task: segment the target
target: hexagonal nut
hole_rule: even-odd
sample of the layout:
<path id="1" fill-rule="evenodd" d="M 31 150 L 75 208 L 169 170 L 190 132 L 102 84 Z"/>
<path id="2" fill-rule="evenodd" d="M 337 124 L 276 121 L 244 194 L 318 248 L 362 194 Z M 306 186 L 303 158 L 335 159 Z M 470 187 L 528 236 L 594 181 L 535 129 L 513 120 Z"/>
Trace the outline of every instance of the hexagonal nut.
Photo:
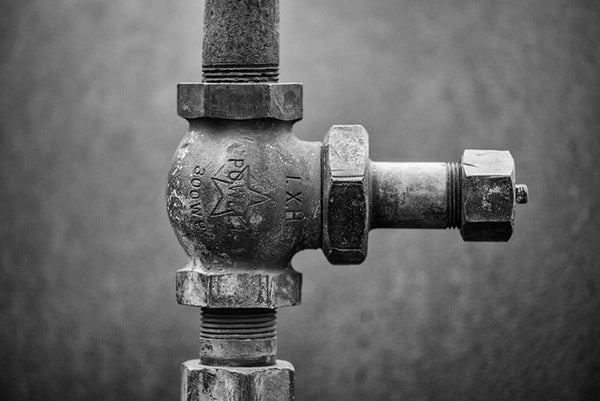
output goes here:
<path id="1" fill-rule="evenodd" d="M 461 162 L 461 185 L 462 191 L 461 200 L 462 214 L 460 231 L 464 241 L 508 241 L 513 232 L 515 211 L 515 166 L 513 158 L 509 151 L 473 150 L 465 150 Z"/>
<path id="2" fill-rule="evenodd" d="M 219 400 L 242 401 L 294 401 L 294 368 L 289 362 L 278 360 L 275 365 L 262 367 L 219 367 L 202 365 L 199 360 L 191 360 L 182 364 L 182 386 L 181 401 L 210 401 Z"/>
<path id="3" fill-rule="evenodd" d="M 295 121 L 302 118 L 302 101 L 303 97 L 302 84 L 294 83 L 180 83 L 177 87 L 178 91 L 177 98 L 177 107 L 178 115 L 187 119 L 193 119 L 205 117 L 226 119 L 241 120 L 263 118 L 271 118 L 286 121 Z"/>
<path id="4" fill-rule="evenodd" d="M 290 267 L 282 270 L 264 271 L 252 271 L 210 272 L 200 266 L 189 265 L 177 271 L 176 276 L 176 295 L 178 304 L 201 307 L 218 308 L 275 308 L 299 304 L 301 300 L 301 290 L 302 274 L 296 271 Z"/>
<path id="5" fill-rule="evenodd" d="M 322 178 L 323 198 L 323 251 L 329 261 L 334 264 L 359 264 L 363 262 L 367 254 L 370 208 L 370 187 L 368 145 L 368 132 L 360 125 L 335 125 L 328 131 L 323 144 Z"/>

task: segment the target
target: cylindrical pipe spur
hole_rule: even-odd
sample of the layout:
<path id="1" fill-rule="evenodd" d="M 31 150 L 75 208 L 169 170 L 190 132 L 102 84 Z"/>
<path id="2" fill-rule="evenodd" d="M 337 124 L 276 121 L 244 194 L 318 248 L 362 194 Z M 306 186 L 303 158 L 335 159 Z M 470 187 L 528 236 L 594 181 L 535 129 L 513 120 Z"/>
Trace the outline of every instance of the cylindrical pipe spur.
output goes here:
<path id="1" fill-rule="evenodd" d="M 460 169 L 458 163 L 405 163 L 371 162 L 371 171 L 373 206 L 372 211 L 371 228 L 457 228 L 460 224 Z"/>

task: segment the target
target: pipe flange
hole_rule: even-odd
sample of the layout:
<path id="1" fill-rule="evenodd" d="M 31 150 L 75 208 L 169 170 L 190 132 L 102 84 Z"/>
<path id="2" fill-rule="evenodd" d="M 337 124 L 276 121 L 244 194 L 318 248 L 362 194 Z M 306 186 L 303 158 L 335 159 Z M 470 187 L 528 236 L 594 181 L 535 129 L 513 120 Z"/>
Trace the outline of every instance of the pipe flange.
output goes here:
<path id="1" fill-rule="evenodd" d="M 285 121 L 296 121 L 301 119 L 303 114 L 302 102 L 303 98 L 302 84 L 295 83 L 182 83 L 178 84 L 177 105 L 178 115 L 186 119 L 209 118 L 215 118 L 237 120 L 243 120 L 269 118 Z"/>

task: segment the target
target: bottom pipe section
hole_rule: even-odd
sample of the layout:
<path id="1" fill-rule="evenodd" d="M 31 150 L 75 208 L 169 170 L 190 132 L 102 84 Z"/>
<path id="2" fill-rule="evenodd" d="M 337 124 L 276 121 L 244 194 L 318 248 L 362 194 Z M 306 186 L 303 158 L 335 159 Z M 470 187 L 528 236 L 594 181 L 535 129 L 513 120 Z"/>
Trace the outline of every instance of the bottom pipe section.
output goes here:
<path id="1" fill-rule="evenodd" d="M 371 228 L 459 228 L 461 219 L 461 198 L 460 167 L 459 163 L 409 163 L 371 162 L 372 201 L 373 200 Z"/>
<path id="2" fill-rule="evenodd" d="M 202 308 L 202 317 L 200 337 L 200 360 L 204 365 L 215 366 L 234 366 L 238 367 L 261 366 L 270 366 L 276 363 L 277 342 L 276 331 L 276 311 L 272 309 L 220 309 Z"/>

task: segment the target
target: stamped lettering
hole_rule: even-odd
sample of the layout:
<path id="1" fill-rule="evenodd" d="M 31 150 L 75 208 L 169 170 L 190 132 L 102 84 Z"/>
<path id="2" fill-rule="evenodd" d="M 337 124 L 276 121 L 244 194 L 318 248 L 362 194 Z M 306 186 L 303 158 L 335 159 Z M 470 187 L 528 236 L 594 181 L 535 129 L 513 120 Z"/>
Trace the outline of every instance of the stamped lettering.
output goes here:
<path id="1" fill-rule="evenodd" d="M 250 227 L 247 214 L 252 208 L 272 200 L 267 191 L 258 182 L 252 175 L 251 170 L 251 166 L 242 158 L 230 158 L 211 178 L 218 192 L 219 197 L 210 214 L 210 217 L 223 217 L 229 229 L 236 230 L 240 230 Z"/>
<path id="2" fill-rule="evenodd" d="M 298 176 L 286 175 L 285 220 L 286 222 L 303 221 L 305 216 L 303 210 L 302 187 L 302 178 Z"/>
<path id="3" fill-rule="evenodd" d="M 205 174 L 207 167 L 195 166 L 192 171 L 192 177 L 190 181 L 191 187 L 188 193 L 188 197 L 193 201 L 190 205 L 192 224 L 193 224 L 203 231 L 207 229 L 206 215 L 200 198 L 202 181 L 201 177 Z"/>

